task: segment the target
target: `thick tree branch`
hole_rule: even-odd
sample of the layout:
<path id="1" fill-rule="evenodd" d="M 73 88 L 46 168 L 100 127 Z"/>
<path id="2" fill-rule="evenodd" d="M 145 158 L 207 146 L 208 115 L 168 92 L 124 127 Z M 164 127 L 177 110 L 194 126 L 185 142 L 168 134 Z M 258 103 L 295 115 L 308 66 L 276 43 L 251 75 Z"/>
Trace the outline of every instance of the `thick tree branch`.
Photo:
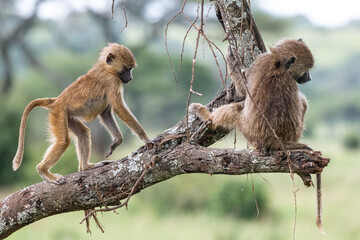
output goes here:
<path id="1" fill-rule="evenodd" d="M 223 149 L 216 149 L 206 148 L 199 145 L 187 143 L 178 144 L 179 139 L 164 140 L 165 136 L 161 135 L 157 138 L 153 149 L 147 149 L 143 147 L 123 159 L 103 167 L 82 172 L 77 172 L 66 176 L 66 183 L 62 185 L 55 185 L 44 181 L 25 188 L 10 195 L 0 201 L 0 239 L 4 238 L 22 227 L 46 217 L 57 214 L 67 212 L 119 204 L 121 200 L 125 199 L 136 181 L 144 170 L 144 166 L 151 161 L 152 157 L 156 155 L 156 160 L 152 168 L 148 170 L 143 179 L 136 187 L 135 194 L 143 189 L 175 176 L 188 173 L 225 174 L 235 175 L 266 172 L 289 172 L 289 165 L 281 154 L 265 156 L 253 150 Z M 291 157 L 294 173 L 318 173 L 328 164 L 329 160 L 321 157 L 319 153 L 312 153 L 304 151 L 293 151 Z"/>

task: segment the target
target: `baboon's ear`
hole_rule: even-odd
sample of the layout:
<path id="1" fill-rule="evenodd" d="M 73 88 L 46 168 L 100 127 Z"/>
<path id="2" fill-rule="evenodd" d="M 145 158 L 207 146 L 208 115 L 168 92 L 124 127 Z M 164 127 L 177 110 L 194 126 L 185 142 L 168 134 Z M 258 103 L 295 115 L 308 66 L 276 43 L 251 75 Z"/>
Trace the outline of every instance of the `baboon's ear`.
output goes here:
<path id="1" fill-rule="evenodd" d="M 106 62 L 109 66 L 114 59 L 115 59 L 115 55 L 113 53 L 109 53 L 106 59 Z"/>
<path id="2" fill-rule="evenodd" d="M 285 61 L 285 62 L 284 66 L 287 71 L 294 62 L 295 62 L 296 58 L 293 56 L 291 57 Z"/>

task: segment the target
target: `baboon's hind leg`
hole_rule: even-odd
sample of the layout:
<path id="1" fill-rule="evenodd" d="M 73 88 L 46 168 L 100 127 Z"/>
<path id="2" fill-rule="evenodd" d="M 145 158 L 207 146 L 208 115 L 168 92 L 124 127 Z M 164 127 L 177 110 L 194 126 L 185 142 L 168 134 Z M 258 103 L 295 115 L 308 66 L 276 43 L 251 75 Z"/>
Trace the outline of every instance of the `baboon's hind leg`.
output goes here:
<path id="1" fill-rule="evenodd" d="M 70 144 L 70 140 L 68 130 L 68 123 L 66 113 L 62 113 L 55 115 L 51 113 L 49 115 L 49 120 L 50 130 L 54 138 L 54 142 L 47 150 L 42 161 L 37 165 L 37 170 L 39 174 L 43 179 L 56 184 L 62 184 L 66 182 L 64 177 L 59 174 L 53 174 L 49 171 L 56 163 L 60 158 Z"/>

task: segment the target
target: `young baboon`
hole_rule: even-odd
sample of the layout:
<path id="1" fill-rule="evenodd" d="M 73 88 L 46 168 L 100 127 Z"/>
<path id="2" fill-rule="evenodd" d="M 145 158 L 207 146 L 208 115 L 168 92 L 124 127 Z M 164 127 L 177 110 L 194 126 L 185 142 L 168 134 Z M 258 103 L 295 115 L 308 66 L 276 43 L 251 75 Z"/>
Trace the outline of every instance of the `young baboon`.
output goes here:
<path id="1" fill-rule="evenodd" d="M 208 109 L 200 104 L 192 104 L 190 109 L 195 109 L 203 120 L 211 120 L 214 128 L 221 127 L 231 129 L 235 128 L 241 131 L 249 143 L 251 143 L 255 148 L 266 151 L 275 150 L 281 150 L 281 144 L 287 149 L 309 148 L 305 145 L 297 142 L 301 136 L 304 128 L 304 115 L 307 108 L 307 101 L 304 95 L 299 91 L 296 83 L 301 84 L 311 80 L 309 70 L 314 66 L 314 60 L 310 50 L 302 40 L 293 40 L 287 39 L 280 42 L 272 48 L 269 52 L 258 56 L 250 68 L 247 72 L 247 86 L 251 97 L 247 96 L 244 102 L 232 103 L 221 107 L 210 113 Z M 269 123 L 282 143 L 280 143 L 276 138 L 268 123 Z"/>
<path id="2" fill-rule="evenodd" d="M 314 65 L 314 59 L 310 50 L 302 40 L 285 39 L 281 41 L 273 47 L 266 53 L 257 56 L 251 67 L 246 71 L 247 85 L 250 95 L 246 97 L 244 102 L 231 103 L 220 107 L 216 109 L 211 113 L 207 108 L 200 104 L 194 103 L 189 107 L 194 111 L 205 121 L 211 120 L 213 128 L 221 127 L 229 129 L 236 129 L 242 132 L 249 143 L 259 150 L 266 152 L 276 150 L 307 149 L 312 150 L 306 145 L 298 142 L 304 129 L 304 116 L 307 109 L 307 101 L 305 97 L 298 89 L 297 83 L 302 84 L 311 80 L 309 71 Z M 322 231 L 321 208 L 321 182 L 320 174 L 317 174 L 317 216 L 316 223 L 321 232 Z M 233 79 L 236 90 L 243 94 L 245 88 L 239 85 L 238 79 Z"/>
<path id="3" fill-rule="evenodd" d="M 88 122 L 93 120 L 98 116 L 105 127 L 109 132 L 113 140 L 109 150 L 106 154 L 106 157 L 110 156 L 116 147 L 122 143 L 123 138 L 113 114 L 113 110 L 119 118 L 146 143 L 150 141 L 144 130 L 135 117 L 128 108 L 123 98 L 123 85 L 132 80 L 132 69 L 137 66 L 135 58 L 130 50 L 124 46 L 116 43 L 109 43 L 107 47 L 104 47 L 97 62 L 85 75 L 81 76 L 61 93 L 57 98 L 46 98 L 34 100 L 27 105 L 23 114 L 21 122 L 18 147 L 17 152 L 13 160 L 13 167 L 14 171 L 20 167 L 23 156 L 26 121 L 31 110 L 38 106 L 49 109 L 49 127 L 52 137 L 53 143 L 46 152 L 43 159 L 37 166 L 37 171 L 43 179 L 53 183 L 60 184 L 65 183 L 65 178 L 58 174 L 53 174 L 49 171 L 56 163 L 70 144 L 69 132 L 74 139 L 76 144 L 76 150 L 79 162 L 79 170 L 82 171 L 95 166 L 101 166 L 109 161 L 104 161 L 97 164 L 90 163 L 91 143 L 90 130 L 83 122 Z"/>

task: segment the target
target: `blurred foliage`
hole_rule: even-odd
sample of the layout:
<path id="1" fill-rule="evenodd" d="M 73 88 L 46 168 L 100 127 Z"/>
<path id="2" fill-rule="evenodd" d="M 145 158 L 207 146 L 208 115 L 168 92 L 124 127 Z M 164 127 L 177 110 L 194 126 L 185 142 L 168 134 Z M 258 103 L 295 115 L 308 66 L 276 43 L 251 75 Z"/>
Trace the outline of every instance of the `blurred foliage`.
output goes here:
<path id="1" fill-rule="evenodd" d="M 214 210 L 218 213 L 223 216 L 229 216 L 248 220 L 257 218 L 258 210 L 259 212 L 259 216 L 264 216 L 269 210 L 269 205 L 267 193 L 265 191 L 262 184 L 258 184 L 252 189 L 248 184 L 244 188 L 244 182 L 241 182 L 232 180 L 225 183 L 218 191 L 214 196 L 212 203 Z"/>
<path id="2" fill-rule="evenodd" d="M 274 16 L 266 12 L 260 11 L 255 11 L 254 16 L 256 23 L 259 28 L 264 30 L 267 34 L 277 34 L 277 35 L 285 33 L 293 24 L 293 21 L 289 21 L 286 19 L 274 17 Z"/>
<path id="3" fill-rule="evenodd" d="M 160 129 L 165 129 L 173 125 L 185 116 L 186 102 L 190 85 L 192 64 L 192 60 L 188 58 L 183 59 L 181 70 L 177 69 L 175 71 L 177 82 L 175 82 L 167 57 L 163 54 L 160 54 L 148 47 L 144 47 L 140 49 L 135 48 L 133 51 L 137 59 L 138 67 L 133 70 L 134 79 L 130 84 L 125 86 L 125 97 L 131 109 L 140 120 L 151 128 Z M 216 70 L 211 70 L 201 62 L 196 65 L 195 79 L 193 88 L 200 91 L 207 91 L 206 96 L 200 100 L 207 101 L 213 96 L 209 93 L 216 91 L 214 90 L 218 88 Z M 178 55 L 171 60 L 176 64 L 180 61 Z M 201 98 L 193 94 L 193 102 Z M 151 119 L 157 119 L 153 122 Z"/>
<path id="4" fill-rule="evenodd" d="M 269 211 L 269 200 L 267 192 L 264 187 L 264 183 L 258 181 L 254 182 L 245 176 L 237 177 L 214 177 L 206 179 L 199 174 L 183 175 L 151 187 L 151 189 L 145 189 L 142 194 L 142 199 L 146 200 L 146 202 L 150 202 L 156 213 L 163 215 L 176 214 L 180 213 L 187 214 L 197 212 L 205 211 L 215 216 L 228 217 L 239 219 L 253 220 L 257 218 L 257 208 L 255 202 L 257 202 L 259 213 L 261 217 L 266 216 Z M 254 184 L 254 192 L 251 185 Z M 212 187 L 209 189 L 209 182 Z"/>
<path id="5" fill-rule="evenodd" d="M 16 126 L 20 124 L 21 113 L 16 111 L 5 104 L 5 101 L 0 101 L 0 124 L 1 128 L 0 141 L 0 184 L 7 185 L 11 184 L 17 180 L 17 175 L 13 174 L 11 161 L 15 154 L 16 150 L 13 146 L 17 146 L 18 136 L 17 138 L 18 130 L 18 126 Z M 25 157 L 29 156 L 25 151 Z M 4 97 L 0 97 L 1 100 Z"/>
<path id="6" fill-rule="evenodd" d="M 347 149 L 356 149 L 360 147 L 360 135 L 355 133 L 349 133 L 344 137 L 343 141 L 344 145 Z"/>
<path id="7" fill-rule="evenodd" d="M 212 192 L 213 189 L 205 188 L 207 184 L 206 181 L 195 181 L 200 179 L 196 174 L 189 175 L 176 177 L 163 183 L 158 184 L 154 186 L 150 189 L 146 189 L 143 194 L 145 200 L 150 202 L 158 214 L 164 215 L 181 212 L 185 213 L 189 213 L 206 210 L 209 204 L 209 196 Z"/>

